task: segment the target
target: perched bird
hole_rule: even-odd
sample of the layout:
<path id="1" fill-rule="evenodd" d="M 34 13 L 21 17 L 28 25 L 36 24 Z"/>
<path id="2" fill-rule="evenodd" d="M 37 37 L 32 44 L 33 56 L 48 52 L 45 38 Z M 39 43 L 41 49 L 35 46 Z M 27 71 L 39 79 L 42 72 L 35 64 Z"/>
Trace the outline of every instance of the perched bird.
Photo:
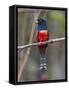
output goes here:
<path id="1" fill-rule="evenodd" d="M 38 42 L 47 41 L 49 38 L 49 33 L 47 27 L 47 23 L 45 19 L 41 18 L 40 17 L 37 21 L 37 28 L 38 32 L 37 37 Z M 46 75 L 47 71 L 46 61 L 45 52 L 48 45 L 47 44 L 45 45 L 46 44 L 42 44 L 37 47 L 39 47 L 40 57 L 40 79 L 42 80 L 46 80 L 47 78 L 47 73 Z"/>

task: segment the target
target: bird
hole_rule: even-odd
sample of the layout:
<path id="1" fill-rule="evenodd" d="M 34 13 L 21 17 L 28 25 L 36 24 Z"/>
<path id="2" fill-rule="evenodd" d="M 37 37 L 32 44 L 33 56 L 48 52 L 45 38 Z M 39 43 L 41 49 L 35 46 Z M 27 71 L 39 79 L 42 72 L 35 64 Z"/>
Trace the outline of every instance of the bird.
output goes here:
<path id="1" fill-rule="evenodd" d="M 37 21 L 37 31 L 38 29 L 37 36 L 37 41 L 39 42 L 48 41 L 49 39 L 49 31 L 48 31 L 46 19 L 42 18 L 38 18 Z M 47 69 L 46 60 L 45 53 L 46 49 L 48 46 L 48 44 L 42 44 L 37 47 L 39 47 L 40 59 L 40 79 L 43 80 L 47 80 L 47 77 L 48 79 L 46 72 L 47 74 Z"/>

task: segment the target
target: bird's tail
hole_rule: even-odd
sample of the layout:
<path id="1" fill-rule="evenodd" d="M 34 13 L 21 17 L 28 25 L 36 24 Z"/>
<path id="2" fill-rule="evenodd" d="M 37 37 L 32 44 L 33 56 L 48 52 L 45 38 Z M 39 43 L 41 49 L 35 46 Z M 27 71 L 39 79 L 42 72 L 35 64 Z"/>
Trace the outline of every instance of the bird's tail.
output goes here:
<path id="1" fill-rule="evenodd" d="M 46 59 L 45 55 L 40 55 L 40 79 L 43 80 L 47 80 L 48 76 L 47 78 L 47 70 Z"/>

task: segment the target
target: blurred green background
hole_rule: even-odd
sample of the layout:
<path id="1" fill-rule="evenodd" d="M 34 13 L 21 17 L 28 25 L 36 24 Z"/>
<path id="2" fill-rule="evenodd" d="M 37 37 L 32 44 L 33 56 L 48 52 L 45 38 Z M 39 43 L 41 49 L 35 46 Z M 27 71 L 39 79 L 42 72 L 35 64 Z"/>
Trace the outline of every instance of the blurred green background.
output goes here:
<path id="1" fill-rule="evenodd" d="M 27 9 L 19 8 L 18 11 L 18 46 L 24 45 L 29 43 L 29 42 L 31 38 L 32 42 L 37 42 L 37 27 L 34 23 L 34 26 L 35 28 L 33 28 L 33 23 L 35 22 L 36 18 L 35 20 L 35 15 L 37 16 L 39 14 L 38 18 L 39 17 L 44 18 L 48 21 L 47 22 L 49 33 L 49 39 L 59 38 L 61 37 L 65 37 L 65 13 L 64 11 L 56 10 L 51 10 L 35 9 Z M 49 44 L 47 49 L 46 50 L 46 55 L 48 71 L 48 80 L 54 80 L 61 79 L 65 79 L 65 41 L 59 41 L 61 42 L 56 42 L 52 44 Z M 36 47 L 31 47 L 28 57 L 28 59 L 23 71 L 20 77 L 19 81 L 35 81 L 39 80 L 38 73 L 39 75 L 39 65 L 40 59 L 38 46 L 34 46 Z M 27 56 L 27 48 L 25 49 L 21 50 L 23 51 L 18 51 L 18 74 L 19 74 L 21 66 Z M 33 36 L 34 37 L 31 37 L 32 33 L 32 30 L 34 29 Z M 40 10 L 40 15 L 39 13 Z"/>

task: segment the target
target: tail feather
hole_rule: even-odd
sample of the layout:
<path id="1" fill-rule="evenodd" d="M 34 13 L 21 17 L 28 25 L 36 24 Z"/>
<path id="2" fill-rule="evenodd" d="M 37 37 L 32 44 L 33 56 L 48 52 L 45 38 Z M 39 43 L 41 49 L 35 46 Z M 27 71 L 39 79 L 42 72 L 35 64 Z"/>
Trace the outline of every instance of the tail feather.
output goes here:
<path id="1" fill-rule="evenodd" d="M 40 69 L 45 70 L 47 70 L 46 59 L 45 57 L 40 57 Z"/>
<path id="2" fill-rule="evenodd" d="M 43 80 L 47 80 L 48 79 L 47 74 L 47 70 L 46 59 L 45 54 L 41 54 L 40 57 L 40 79 Z"/>

